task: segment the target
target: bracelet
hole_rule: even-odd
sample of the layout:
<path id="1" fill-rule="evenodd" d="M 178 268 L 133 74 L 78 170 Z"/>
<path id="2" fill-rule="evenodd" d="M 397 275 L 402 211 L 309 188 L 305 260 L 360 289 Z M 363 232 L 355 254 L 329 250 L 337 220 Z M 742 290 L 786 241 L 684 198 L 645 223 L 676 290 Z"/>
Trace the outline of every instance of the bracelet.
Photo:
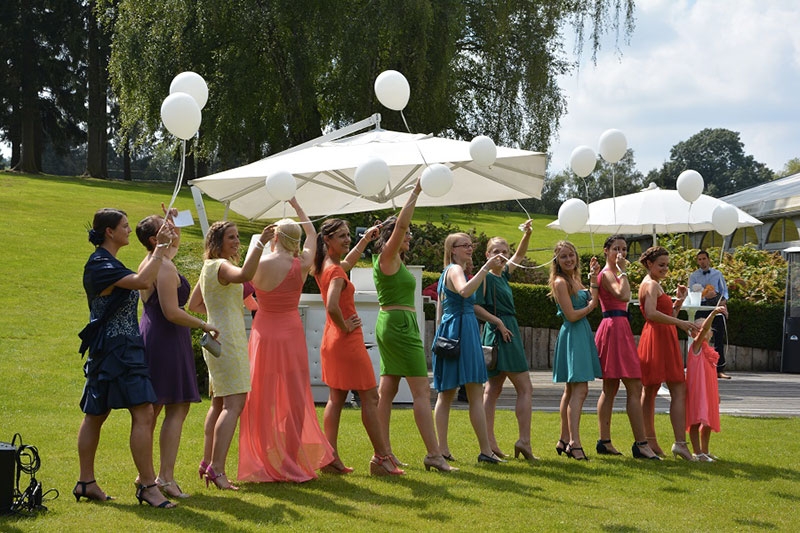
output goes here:
<path id="1" fill-rule="evenodd" d="M 260 239 L 259 238 L 256 242 L 255 246 L 260 249 L 264 249 L 264 243 L 260 241 Z"/>
<path id="2" fill-rule="evenodd" d="M 200 323 L 200 330 L 201 328 L 204 332 L 205 331 L 206 323 L 205 321 L 201 320 Z"/>
<path id="3" fill-rule="evenodd" d="M 599 289 L 599 285 L 592 285 L 594 284 L 590 285 L 590 288 L 593 289 Z"/>
<path id="4" fill-rule="evenodd" d="M 170 242 L 162 243 L 157 244 L 156 248 L 165 248 L 170 246 L 171 242 L 170 240 Z"/>
<path id="5" fill-rule="evenodd" d="M 160 256 L 151 255 L 151 257 L 155 260 L 161 261 L 164 259 L 162 258 L 164 257 Z"/>
<path id="6" fill-rule="evenodd" d="M 623 271 L 618 274 L 619 277 L 624 277 L 622 276 L 626 277 L 628 276 L 627 272 Z"/>

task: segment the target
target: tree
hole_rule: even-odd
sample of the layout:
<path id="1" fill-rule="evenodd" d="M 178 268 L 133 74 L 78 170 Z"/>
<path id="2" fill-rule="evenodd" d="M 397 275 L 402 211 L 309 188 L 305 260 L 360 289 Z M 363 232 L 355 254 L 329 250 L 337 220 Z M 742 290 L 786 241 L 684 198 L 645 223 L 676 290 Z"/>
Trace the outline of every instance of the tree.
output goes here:
<path id="1" fill-rule="evenodd" d="M 713 197 L 720 197 L 773 180 L 773 172 L 762 163 L 755 161 L 754 157 L 744 153 L 744 145 L 740 140 L 739 133 L 724 129 L 703 129 L 688 139 L 673 146 L 670 153 L 671 159 L 664 164 L 660 170 L 651 170 L 647 176 L 647 181 L 652 181 L 663 188 L 675 189 L 678 175 L 684 170 L 691 169 L 698 171 L 702 175 L 705 185 L 704 193 Z"/>
<path id="2" fill-rule="evenodd" d="M 107 95 L 109 88 L 107 63 L 110 53 L 110 32 L 103 28 L 98 17 L 98 0 L 91 0 L 86 12 L 88 29 L 87 36 L 87 84 L 88 92 L 87 145 L 86 174 L 91 177 L 108 178 L 108 106 Z"/>
<path id="3" fill-rule="evenodd" d="M 557 76 L 575 68 L 562 51 L 563 29 L 573 23 L 581 44 L 585 27 L 591 27 L 593 53 L 599 48 L 599 34 L 618 29 L 623 18 L 626 36 L 633 30 L 633 1 L 596 0 L 587 2 L 533 0 L 501 3 L 472 0 L 419 0 L 408 2 L 389 0 L 276 0 L 268 3 L 251 0 L 177 0 L 167 3 L 154 0 L 120 0 L 109 70 L 121 107 L 121 138 L 131 134 L 136 124 L 143 128 L 134 141 L 139 144 L 158 142 L 161 138 L 159 108 L 174 74 L 191 69 L 206 77 L 211 94 L 195 150 L 197 156 L 224 166 L 256 159 L 317 136 L 322 130 L 353 122 L 381 109 L 371 88 L 378 73 L 391 67 L 406 74 L 414 95 L 404 113 L 412 130 L 470 138 L 479 133 L 489 133 L 497 142 L 545 151 L 566 105 L 556 83 Z M 384 128 L 405 129 L 401 115 L 384 111 Z"/>
<path id="4" fill-rule="evenodd" d="M 800 158 L 792 158 L 786 163 L 780 173 L 776 173 L 776 178 L 780 178 L 789 176 L 800 173 Z"/>

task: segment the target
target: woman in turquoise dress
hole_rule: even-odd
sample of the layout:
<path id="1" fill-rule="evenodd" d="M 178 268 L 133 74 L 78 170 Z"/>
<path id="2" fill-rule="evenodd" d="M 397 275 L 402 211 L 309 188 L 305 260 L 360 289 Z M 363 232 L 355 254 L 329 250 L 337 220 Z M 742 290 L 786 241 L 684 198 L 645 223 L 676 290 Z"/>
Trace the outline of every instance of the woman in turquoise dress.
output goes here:
<path id="1" fill-rule="evenodd" d="M 556 301 L 558 314 L 565 320 L 558 334 L 553 360 L 553 382 L 566 383 L 560 404 L 561 431 L 556 450 L 559 455 L 566 453 L 569 457 L 579 460 L 588 460 L 581 445 L 580 432 L 580 419 L 582 408 L 588 392 L 588 382 L 602 377 L 598 354 L 591 328 L 586 318 L 597 305 L 598 286 L 596 282 L 599 264 L 594 256 L 591 261 L 591 292 L 582 285 L 580 275 L 580 260 L 574 245 L 566 241 L 560 241 L 555 247 L 549 276 L 550 296 Z"/>
<path id="2" fill-rule="evenodd" d="M 486 255 L 487 259 L 497 255 L 511 259 L 503 266 L 498 266 L 488 273 L 481 288 L 476 293 L 475 313 L 485 324 L 482 336 L 482 344 L 488 346 L 497 343 L 498 353 L 496 367 L 488 371 L 488 383 L 484 392 L 484 407 L 490 444 L 494 453 L 502 459 L 506 455 L 500 450 L 495 437 L 494 424 L 497 401 L 507 378 L 512 382 L 517 394 L 515 409 L 519 434 L 514 446 L 515 458 L 522 454 L 526 460 L 536 460 L 531 450 L 531 417 L 532 389 L 529 372 L 529 367 L 517 321 L 512 291 L 509 282 L 510 276 L 525 256 L 531 234 L 531 221 L 527 220 L 523 226 L 523 236 L 512 258 L 507 240 L 500 237 L 493 237 L 488 241 Z"/>
<path id="3" fill-rule="evenodd" d="M 503 263 L 503 258 L 497 255 L 488 260 L 473 278 L 467 280 L 464 270 L 467 261 L 471 259 L 473 244 L 469 235 L 462 233 L 449 234 L 445 241 L 444 270 L 440 278 L 438 288 L 437 319 L 438 325 L 434 341 L 440 337 L 460 340 L 460 355 L 456 358 L 447 359 L 433 353 L 434 386 L 438 392 L 434 415 L 441 453 L 452 460 L 447 439 L 450 408 L 458 388 L 464 384 L 469 402 L 470 419 L 480 447 L 479 462 L 498 463 L 503 460 L 493 453 L 489 440 L 483 403 L 483 385 L 488 377 L 482 351 L 478 325 L 474 310 L 475 292 L 480 286 L 490 269 Z"/>

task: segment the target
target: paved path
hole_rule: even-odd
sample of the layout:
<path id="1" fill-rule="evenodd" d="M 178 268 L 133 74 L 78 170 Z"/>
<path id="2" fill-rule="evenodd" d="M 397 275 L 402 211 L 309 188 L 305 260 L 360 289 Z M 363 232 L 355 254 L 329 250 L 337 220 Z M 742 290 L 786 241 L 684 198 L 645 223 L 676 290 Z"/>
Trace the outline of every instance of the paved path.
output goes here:
<path id="1" fill-rule="evenodd" d="M 800 374 L 739 372 L 731 372 L 732 380 L 719 380 L 720 398 L 721 396 L 720 411 L 725 414 L 749 416 L 800 416 Z M 533 390 L 533 411 L 557 412 L 564 384 L 552 383 L 552 373 L 548 371 L 536 371 L 530 373 Z M 596 412 L 597 400 L 602 388 L 602 382 L 598 380 L 589 384 L 589 394 L 584 407 L 584 412 Z M 516 396 L 512 384 L 507 380 L 498 403 L 498 408 L 513 409 Z M 656 404 L 656 413 L 668 412 L 669 398 L 665 390 L 665 394 L 659 394 Z M 624 411 L 625 403 L 625 388 L 621 385 L 615 403 L 615 411 Z M 454 402 L 453 407 L 459 409 L 466 409 L 466 402 Z M 435 401 L 435 391 L 432 391 L 432 400 Z"/>

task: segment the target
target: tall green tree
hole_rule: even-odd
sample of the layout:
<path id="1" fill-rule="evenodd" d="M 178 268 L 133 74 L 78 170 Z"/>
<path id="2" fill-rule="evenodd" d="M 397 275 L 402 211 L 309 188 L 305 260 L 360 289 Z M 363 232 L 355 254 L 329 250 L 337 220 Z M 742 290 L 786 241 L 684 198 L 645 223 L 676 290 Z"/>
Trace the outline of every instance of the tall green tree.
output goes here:
<path id="1" fill-rule="evenodd" d="M 0 12 L 0 30 L 3 34 L 0 47 L 5 77 L 0 75 L 0 114 L 4 119 L 0 124 L 0 135 L 12 143 L 12 164 L 18 171 L 35 172 L 42 170 L 42 155 L 48 142 L 56 151 L 64 153 L 73 145 L 82 140 L 81 123 L 85 121 L 84 105 L 86 96 L 83 70 L 85 53 L 85 28 L 86 2 L 79 0 L 64 0 L 56 2 L 45 0 L 10 0 L 4 3 Z"/>
<path id="2" fill-rule="evenodd" d="M 659 169 L 650 171 L 647 176 L 647 181 L 651 181 L 663 188 L 674 189 L 679 175 L 683 170 L 692 169 L 701 174 L 705 183 L 704 193 L 713 197 L 720 197 L 770 181 L 774 178 L 773 172 L 762 163 L 756 161 L 752 155 L 746 155 L 738 132 L 720 128 L 713 129 L 707 128 L 672 147 L 669 160 Z"/>
<path id="3" fill-rule="evenodd" d="M 319 135 L 323 130 L 361 119 L 377 111 L 384 112 L 383 127 L 405 130 L 400 114 L 383 109 L 376 101 L 372 87 L 375 77 L 386 68 L 404 72 L 413 95 L 404 113 L 412 131 L 446 133 L 463 139 L 485 132 L 501 143 L 545 151 L 566 105 L 556 83 L 557 76 L 576 67 L 563 51 L 563 32 L 577 27 L 580 43 L 585 32 L 590 34 L 593 53 L 599 48 L 599 36 L 608 31 L 632 32 L 634 0 L 520 0 L 508 2 L 465 0 L 331 0 L 320 2 L 309 0 L 230 0 L 222 3 L 215 0 L 120 0 L 109 67 L 115 92 L 121 104 L 122 137 L 141 127 L 136 143 L 154 143 L 163 138 L 158 111 L 173 76 L 184 70 L 197 71 L 208 81 L 210 94 L 194 153 L 220 167 L 253 160 Z"/>

